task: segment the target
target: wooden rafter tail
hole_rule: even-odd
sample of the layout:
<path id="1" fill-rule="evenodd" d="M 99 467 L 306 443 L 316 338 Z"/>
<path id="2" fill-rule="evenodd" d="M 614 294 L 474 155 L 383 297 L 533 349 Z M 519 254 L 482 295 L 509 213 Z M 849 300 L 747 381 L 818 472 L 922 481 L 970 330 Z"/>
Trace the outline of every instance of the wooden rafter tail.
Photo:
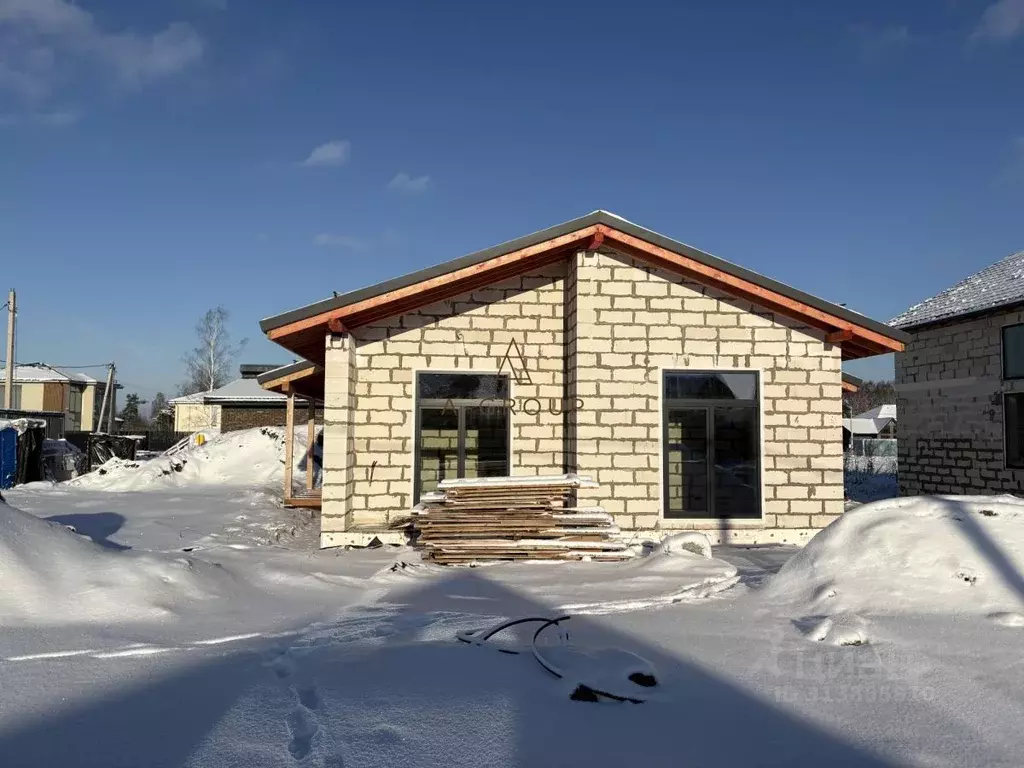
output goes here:
<path id="1" fill-rule="evenodd" d="M 826 343 L 833 344 L 843 344 L 841 343 L 852 341 L 854 337 L 853 329 L 846 328 L 841 330 L 828 333 L 825 338 Z"/>

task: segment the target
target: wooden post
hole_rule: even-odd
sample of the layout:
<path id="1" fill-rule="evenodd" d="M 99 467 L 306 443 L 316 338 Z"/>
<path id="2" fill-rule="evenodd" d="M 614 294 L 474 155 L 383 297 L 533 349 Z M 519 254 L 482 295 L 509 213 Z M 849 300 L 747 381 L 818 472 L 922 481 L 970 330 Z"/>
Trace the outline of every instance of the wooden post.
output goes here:
<path id="1" fill-rule="evenodd" d="M 314 486 L 314 477 L 315 425 L 315 407 L 313 399 L 309 397 L 307 411 L 307 443 L 306 466 L 306 487 L 310 492 Z"/>
<path id="2" fill-rule="evenodd" d="M 286 449 L 284 479 L 284 498 L 286 502 L 292 497 L 293 491 L 292 487 L 294 456 L 295 396 L 289 385 L 285 383 L 284 387 L 287 392 L 286 421 Z"/>

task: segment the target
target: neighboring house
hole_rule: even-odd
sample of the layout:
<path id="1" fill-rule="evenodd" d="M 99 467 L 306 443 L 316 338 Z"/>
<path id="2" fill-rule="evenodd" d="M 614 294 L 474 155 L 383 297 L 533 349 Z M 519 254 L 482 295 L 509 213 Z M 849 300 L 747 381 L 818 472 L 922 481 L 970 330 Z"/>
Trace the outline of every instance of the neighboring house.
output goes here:
<path id="1" fill-rule="evenodd" d="M 578 491 L 578 506 L 602 505 L 622 528 L 655 538 L 674 530 L 703 529 L 714 539 L 754 542 L 803 542 L 843 512 L 842 361 L 902 350 L 905 334 L 843 307 L 809 295 L 599 210 L 567 223 L 403 277 L 268 318 L 260 324 L 267 337 L 308 361 L 261 375 L 261 384 L 276 391 L 325 397 L 321 546 L 356 543 L 384 533 L 444 477 L 578 473 L 596 478 L 601 487 Z"/>
<path id="2" fill-rule="evenodd" d="M 896 382 L 900 419 L 898 441 L 901 494 L 1021 492 L 1024 488 L 1024 250 L 986 268 L 891 320 L 891 324 L 912 335 L 903 353 L 896 355 Z"/>
<path id="3" fill-rule="evenodd" d="M 169 401 L 174 413 L 174 430 L 180 432 L 208 431 L 213 432 L 227 432 L 261 426 L 284 426 L 287 396 L 264 390 L 257 381 L 258 375 L 279 367 L 275 365 L 243 364 L 240 368 L 240 378 L 210 392 L 197 393 L 176 398 Z"/>
<path id="4" fill-rule="evenodd" d="M 897 406 L 892 404 L 885 404 L 869 410 L 850 418 L 842 420 L 844 427 L 849 430 L 854 438 L 892 438 L 896 436 Z"/>
<path id="5" fill-rule="evenodd" d="M 99 413 L 106 384 L 80 372 L 68 371 L 39 363 L 15 365 L 12 409 L 39 412 L 63 412 L 65 416 L 64 431 L 94 431 L 99 419 Z M 0 409 L 3 409 L 6 377 L 6 370 L 0 367 Z"/>

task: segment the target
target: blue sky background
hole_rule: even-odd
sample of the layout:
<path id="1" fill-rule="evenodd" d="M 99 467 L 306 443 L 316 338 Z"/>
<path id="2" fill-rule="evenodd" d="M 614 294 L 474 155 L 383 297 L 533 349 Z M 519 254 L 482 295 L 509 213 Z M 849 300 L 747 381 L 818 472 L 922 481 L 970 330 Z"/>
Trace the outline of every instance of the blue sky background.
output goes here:
<path id="1" fill-rule="evenodd" d="M 436 263 L 602 208 L 882 321 L 1011 252 L 1024 248 L 1024 0 L 815 3 L 802 2 L 356 3 L 268 0 L 0 0 L 0 282 L 20 292 L 19 360 L 81 366 L 115 359 L 127 391 L 172 392 L 184 376 L 180 358 L 194 343 L 193 326 L 204 310 L 222 303 L 231 313 L 233 336 L 251 339 L 241 362 L 288 362 L 289 354 L 261 338 L 257 322 L 263 317 Z M 892 377 L 891 357 L 849 365 L 859 376 Z"/>

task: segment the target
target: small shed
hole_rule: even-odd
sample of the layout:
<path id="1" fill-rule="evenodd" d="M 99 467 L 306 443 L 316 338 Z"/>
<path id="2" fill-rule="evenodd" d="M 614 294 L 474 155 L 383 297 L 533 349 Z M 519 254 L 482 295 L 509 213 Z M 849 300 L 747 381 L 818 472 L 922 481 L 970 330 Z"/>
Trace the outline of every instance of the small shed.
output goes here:
<path id="1" fill-rule="evenodd" d="M 33 419 L 19 419 L 15 420 L 0 420 L 0 489 L 7 489 L 16 485 L 43 479 L 42 450 L 45 437 L 46 421 Z"/>

